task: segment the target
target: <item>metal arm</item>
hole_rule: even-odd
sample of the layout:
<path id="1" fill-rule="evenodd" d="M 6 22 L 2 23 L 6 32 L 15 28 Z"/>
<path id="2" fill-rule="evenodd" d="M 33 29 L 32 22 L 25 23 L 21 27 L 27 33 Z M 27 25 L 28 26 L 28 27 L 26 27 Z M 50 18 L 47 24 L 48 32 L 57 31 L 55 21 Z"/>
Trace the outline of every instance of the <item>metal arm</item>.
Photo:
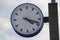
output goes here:
<path id="1" fill-rule="evenodd" d="M 43 17 L 43 22 L 45 23 L 49 22 L 49 17 Z"/>

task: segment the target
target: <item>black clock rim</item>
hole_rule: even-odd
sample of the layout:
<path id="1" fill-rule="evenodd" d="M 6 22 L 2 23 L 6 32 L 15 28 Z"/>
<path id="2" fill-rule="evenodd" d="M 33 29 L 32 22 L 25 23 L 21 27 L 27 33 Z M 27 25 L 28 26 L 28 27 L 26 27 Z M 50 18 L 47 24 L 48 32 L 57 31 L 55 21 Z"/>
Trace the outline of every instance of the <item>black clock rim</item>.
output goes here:
<path id="1" fill-rule="evenodd" d="M 42 16 L 43 16 L 41 9 L 37 6 L 31 3 L 24 3 L 20 5 L 15 8 L 12 13 L 11 16 L 10 21 L 11 19 L 11 24 L 16 33 L 23 37 L 32 37 L 36 35 L 42 30 L 43 26 L 43 20 L 42 23 L 41 28 L 35 32 L 31 34 L 27 34 L 29 35 L 20 33 L 17 31 L 16 31 L 12 23 L 12 17 L 13 13 L 16 9 L 17 8 L 22 5 L 29 4 L 34 6 L 38 8 L 41 12 Z"/>
<path id="2" fill-rule="evenodd" d="M 18 34 L 23 37 L 32 37 L 38 35 L 36 34 L 40 34 L 39 33 L 42 29 L 42 27 L 38 30 L 35 32 L 31 34 L 24 34 L 20 33 L 17 31 L 16 31 L 14 27 L 13 28 L 17 34 Z M 43 25 L 42 24 L 42 26 L 43 26 Z"/>

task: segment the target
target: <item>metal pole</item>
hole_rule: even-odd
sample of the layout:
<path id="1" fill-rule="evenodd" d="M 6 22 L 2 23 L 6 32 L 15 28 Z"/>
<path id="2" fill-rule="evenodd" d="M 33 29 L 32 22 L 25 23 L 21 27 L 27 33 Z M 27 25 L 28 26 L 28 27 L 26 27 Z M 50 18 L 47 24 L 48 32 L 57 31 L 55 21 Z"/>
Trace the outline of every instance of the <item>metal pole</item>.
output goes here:
<path id="1" fill-rule="evenodd" d="M 57 2 L 56 4 L 55 0 L 51 0 L 51 3 L 48 4 L 49 12 L 49 24 L 50 36 L 50 40 L 59 40 L 59 36 L 58 23 L 58 11 Z"/>
<path id="2" fill-rule="evenodd" d="M 55 0 L 51 0 L 51 3 L 55 3 Z"/>

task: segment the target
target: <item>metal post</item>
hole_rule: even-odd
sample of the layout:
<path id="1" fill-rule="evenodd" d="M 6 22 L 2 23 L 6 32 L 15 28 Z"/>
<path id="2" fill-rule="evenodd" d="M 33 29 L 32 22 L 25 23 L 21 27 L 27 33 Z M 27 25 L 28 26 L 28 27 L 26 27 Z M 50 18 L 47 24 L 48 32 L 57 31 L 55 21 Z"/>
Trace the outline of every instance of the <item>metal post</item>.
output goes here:
<path id="1" fill-rule="evenodd" d="M 51 0 L 51 3 L 55 3 L 55 0 Z"/>
<path id="2" fill-rule="evenodd" d="M 51 3 L 48 4 L 49 12 L 49 23 L 50 35 L 50 40 L 59 40 L 59 36 L 58 23 L 58 12 L 57 3 L 55 3 L 55 0 L 51 0 Z"/>

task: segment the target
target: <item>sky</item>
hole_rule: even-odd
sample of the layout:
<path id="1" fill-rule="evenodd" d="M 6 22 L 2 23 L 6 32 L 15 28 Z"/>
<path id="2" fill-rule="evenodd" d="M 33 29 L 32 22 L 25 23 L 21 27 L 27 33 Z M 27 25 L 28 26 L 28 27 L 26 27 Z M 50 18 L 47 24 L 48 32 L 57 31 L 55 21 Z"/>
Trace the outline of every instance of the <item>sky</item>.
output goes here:
<path id="1" fill-rule="evenodd" d="M 44 17 L 48 17 L 49 16 L 48 11 L 48 3 L 52 2 L 50 1 L 52 0 L 0 0 L 0 40 L 49 40 L 50 39 L 49 32 L 49 23 L 44 23 L 43 27 L 40 33 L 37 35 L 33 37 L 29 38 L 22 37 L 17 34 L 12 27 L 10 20 L 11 14 L 14 9 L 15 8 L 19 5 L 25 3 L 31 3 L 36 5 L 42 10 Z M 58 14 L 59 28 L 59 37 L 60 35 L 60 10 L 59 12 L 60 8 L 60 0 L 56 0 L 56 1 L 58 4 Z M 59 38 L 60 40 L 60 37 Z"/>

